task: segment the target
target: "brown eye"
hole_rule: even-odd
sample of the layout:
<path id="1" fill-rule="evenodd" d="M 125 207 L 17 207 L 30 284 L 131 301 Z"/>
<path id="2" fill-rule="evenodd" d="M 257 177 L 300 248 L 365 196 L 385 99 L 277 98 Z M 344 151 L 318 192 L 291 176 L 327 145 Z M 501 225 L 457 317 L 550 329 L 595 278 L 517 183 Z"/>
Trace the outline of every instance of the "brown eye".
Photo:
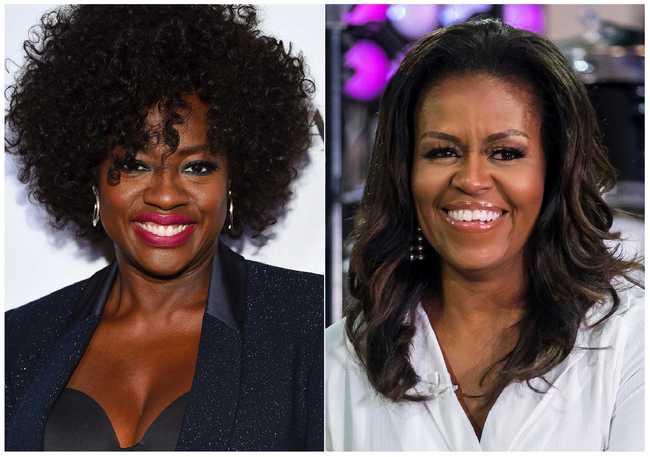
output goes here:
<path id="1" fill-rule="evenodd" d="M 491 157 L 496 160 L 505 161 L 509 161 L 513 160 L 518 159 L 524 156 L 523 151 L 515 148 L 501 148 L 492 152 Z"/>
<path id="2" fill-rule="evenodd" d="M 444 158 L 459 157 L 459 155 L 455 149 L 450 147 L 439 147 L 429 150 L 424 156 L 425 158 L 430 159 L 439 159 Z"/>
<path id="3" fill-rule="evenodd" d="M 198 176 L 204 176 L 208 175 L 212 173 L 217 169 L 216 165 L 210 162 L 206 161 L 194 161 L 189 163 L 183 167 L 183 172 L 191 175 Z"/>
<path id="4" fill-rule="evenodd" d="M 141 173 L 146 172 L 152 169 L 145 163 L 141 161 L 135 160 L 133 161 L 126 161 L 119 164 L 119 169 L 128 173 Z"/>

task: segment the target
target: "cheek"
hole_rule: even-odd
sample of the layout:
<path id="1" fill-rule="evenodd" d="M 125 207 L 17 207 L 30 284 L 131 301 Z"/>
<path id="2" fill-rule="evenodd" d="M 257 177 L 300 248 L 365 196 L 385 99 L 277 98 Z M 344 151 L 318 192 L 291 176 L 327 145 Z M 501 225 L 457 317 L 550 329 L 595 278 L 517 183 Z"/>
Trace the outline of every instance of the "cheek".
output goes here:
<path id="1" fill-rule="evenodd" d="M 515 207 L 519 209 L 522 217 L 525 217 L 527 224 L 534 224 L 540 210 L 544 194 L 544 175 L 542 173 L 529 175 L 526 179 L 519 179 L 513 182 L 510 187 L 510 193 L 513 197 Z"/>
<path id="2" fill-rule="evenodd" d="M 115 241 L 123 239 L 130 221 L 130 215 L 133 204 L 138 200 L 138 193 L 131 186 L 120 184 L 113 186 L 106 184 L 100 190 L 101 199 L 100 204 L 101 225 L 102 225 L 109 238 Z"/>
<path id="3" fill-rule="evenodd" d="M 202 190 L 194 194 L 194 200 L 198 207 L 208 220 L 210 223 L 221 224 L 225 218 L 228 206 L 228 202 L 227 189 L 223 186 L 219 185 L 217 189 L 212 188 L 211 192 Z"/>
<path id="4" fill-rule="evenodd" d="M 414 207 L 419 225 L 427 234 L 427 227 L 431 227 L 435 223 L 436 213 L 434 210 L 438 205 L 449 186 L 450 175 L 442 169 L 428 165 L 414 167 L 411 177 L 411 189 Z"/>
<path id="5" fill-rule="evenodd" d="M 130 207 L 135 200 L 137 200 L 138 191 L 132 186 L 122 185 L 118 185 L 113 186 L 107 185 L 99 192 L 102 196 L 100 203 L 102 212 L 105 215 L 111 214 L 111 217 L 106 218 L 110 222 L 114 219 L 119 219 L 119 214 L 128 212 Z"/>
<path id="6" fill-rule="evenodd" d="M 415 165 L 411 177 L 411 189 L 414 200 L 416 204 L 427 204 L 431 205 L 433 201 L 441 196 L 446 186 L 447 179 L 442 171 L 432 167 L 420 166 Z"/>

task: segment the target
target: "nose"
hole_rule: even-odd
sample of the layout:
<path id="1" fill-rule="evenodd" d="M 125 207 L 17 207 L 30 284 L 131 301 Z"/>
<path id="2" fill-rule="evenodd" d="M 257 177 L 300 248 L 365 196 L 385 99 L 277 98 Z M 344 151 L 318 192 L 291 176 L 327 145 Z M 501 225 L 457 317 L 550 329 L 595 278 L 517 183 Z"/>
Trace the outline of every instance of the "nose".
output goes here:
<path id="1" fill-rule="evenodd" d="M 483 193 L 488 190 L 493 186 L 493 180 L 489 170 L 489 165 L 486 158 L 480 153 L 468 153 L 461 162 L 459 168 L 452 178 L 451 184 L 460 190 L 464 193 L 472 195 Z"/>
<path id="2" fill-rule="evenodd" d="M 188 195 L 182 183 L 180 174 L 171 167 L 164 166 L 156 168 L 153 172 L 143 195 L 144 203 L 151 205 L 163 210 L 170 210 L 183 205 L 187 203 Z"/>

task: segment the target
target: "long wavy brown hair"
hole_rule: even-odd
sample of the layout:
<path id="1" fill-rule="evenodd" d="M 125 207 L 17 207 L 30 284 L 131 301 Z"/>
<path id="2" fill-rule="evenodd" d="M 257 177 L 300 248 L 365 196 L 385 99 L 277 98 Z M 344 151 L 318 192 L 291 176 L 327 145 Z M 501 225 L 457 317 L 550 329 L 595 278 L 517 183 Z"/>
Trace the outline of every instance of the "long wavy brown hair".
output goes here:
<path id="1" fill-rule="evenodd" d="M 614 277 L 621 276 L 640 286 L 630 275 L 634 270 L 643 268 L 638 258 L 626 260 L 608 243 L 620 241 L 620 234 L 611 232 L 613 213 L 601 196 L 615 184 L 615 171 L 607 159 L 595 113 L 583 84 L 576 78 L 558 49 L 549 41 L 535 34 L 513 28 L 491 18 L 439 29 L 420 41 L 407 55 L 386 90 L 381 101 L 379 120 L 366 187 L 351 240 L 354 244 L 350 265 L 349 279 L 351 299 L 347 309 L 346 331 L 366 370 L 370 382 L 379 393 L 393 401 L 425 399 L 406 392 L 419 381 L 409 358 L 410 344 L 415 331 L 415 310 L 425 291 L 436 291 L 440 260 L 429 245 L 426 263 L 409 261 L 409 249 L 417 223 L 411 192 L 410 175 L 413 159 L 415 105 L 423 90 L 452 75 L 480 72 L 525 83 L 531 87 L 541 104 L 543 145 L 547 166 L 542 208 L 524 252 L 527 286 L 525 312 L 517 324 L 519 337 L 515 346 L 497 365 L 495 386 L 486 396 L 486 405 L 494 400 L 506 385 L 514 381 L 527 381 L 543 375 L 566 358 L 573 348 L 579 328 L 588 309 L 595 303 L 611 297 L 612 307 L 599 323 L 610 317 L 619 307 L 619 298 L 612 282 Z"/>

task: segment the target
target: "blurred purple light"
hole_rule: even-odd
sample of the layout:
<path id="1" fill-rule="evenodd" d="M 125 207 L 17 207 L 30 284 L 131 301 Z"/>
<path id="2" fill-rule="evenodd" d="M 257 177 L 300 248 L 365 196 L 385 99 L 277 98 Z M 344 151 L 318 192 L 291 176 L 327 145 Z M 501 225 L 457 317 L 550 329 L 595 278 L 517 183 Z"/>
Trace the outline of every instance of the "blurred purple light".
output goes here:
<path id="1" fill-rule="evenodd" d="M 399 5 L 392 5 L 388 8 L 386 15 L 396 30 L 405 37 L 413 40 L 419 38 L 433 30 L 437 24 L 437 5 Z"/>
<path id="2" fill-rule="evenodd" d="M 390 63 L 390 65 L 386 75 L 386 80 L 388 83 L 395 74 L 399 68 L 400 65 L 410 47 L 403 51 L 399 52 L 396 56 Z"/>
<path id="3" fill-rule="evenodd" d="M 455 5 L 445 5 L 439 16 L 439 21 L 443 26 L 447 26 L 465 21 L 473 15 L 479 13 L 486 12 L 493 6 L 490 4 L 470 4 L 468 5 L 459 4 Z"/>
<path id="4" fill-rule="evenodd" d="M 384 50 L 378 45 L 372 41 L 368 40 L 360 40 L 353 45 L 344 55 L 344 66 L 354 70 L 354 74 L 344 83 L 343 90 L 344 94 L 357 100 L 364 101 L 369 101 L 381 95 L 387 83 L 387 75 L 390 69 L 391 64 Z"/>
<path id="5" fill-rule="evenodd" d="M 544 33 L 544 21 L 543 6 L 541 5 L 525 4 L 507 4 L 503 6 L 503 21 L 515 27 L 537 33 Z"/>
<path id="6" fill-rule="evenodd" d="M 386 12 L 388 8 L 388 5 L 382 4 L 375 5 L 369 4 L 361 4 L 354 7 L 343 16 L 343 22 L 349 25 L 361 26 L 371 22 L 382 22 L 386 20 Z"/>

